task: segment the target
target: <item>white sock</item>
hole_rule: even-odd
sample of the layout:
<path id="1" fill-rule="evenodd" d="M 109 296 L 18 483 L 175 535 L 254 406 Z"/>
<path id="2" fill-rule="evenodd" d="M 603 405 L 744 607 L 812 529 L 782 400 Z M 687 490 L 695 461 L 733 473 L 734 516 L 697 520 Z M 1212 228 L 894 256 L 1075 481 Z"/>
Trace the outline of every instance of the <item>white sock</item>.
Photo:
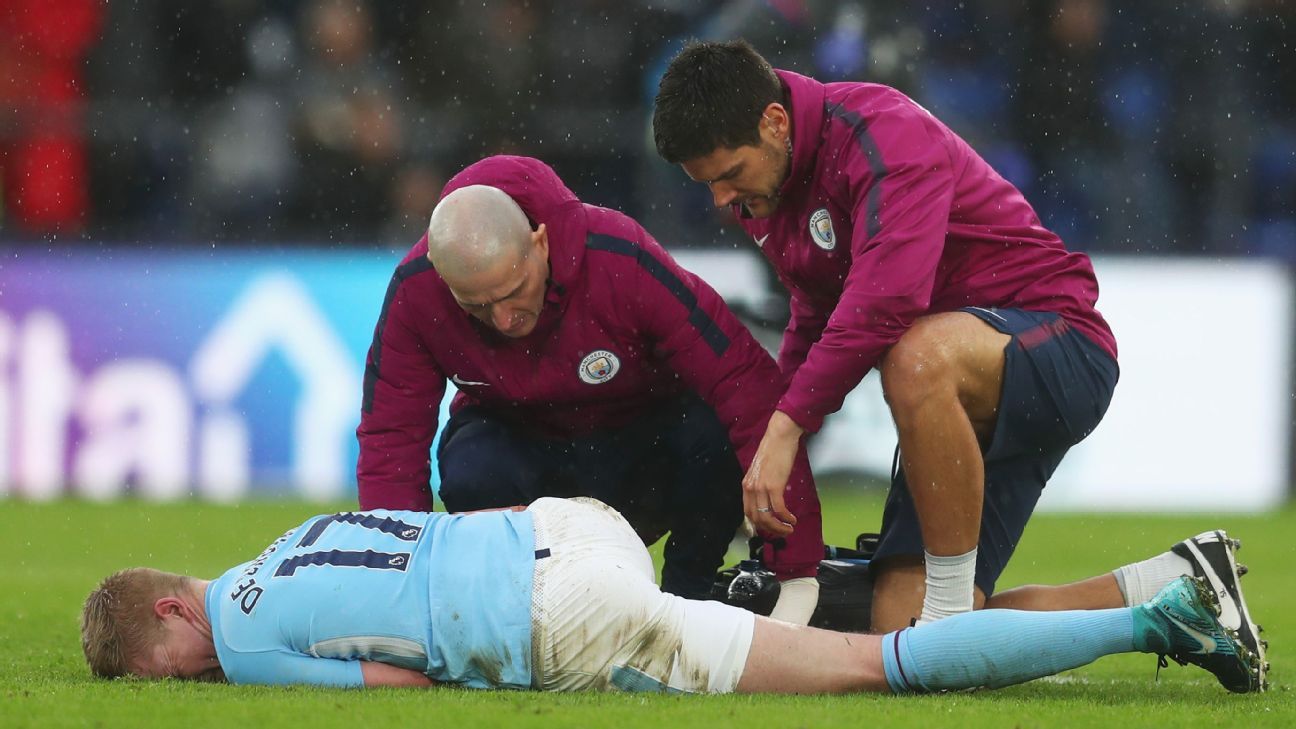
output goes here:
<path id="1" fill-rule="evenodd" d="M 1192 566 L 1190 562 L 1177 554 L 1167 551 L 1155 557 L 1121 567 L 1113 571 L 1128 608 L 1140 605 L 1150 600 L 1163 588 L 1172 581 L 1183 575 L 1192 575 Z"/>
<path id="2" fill-rule="evenodd" d="M 820 586 L 816 577 L 804 577 L 785 580 L 780 583 L 780 595 L 770 615 L 774 619 L 799 625 L 807 625 L 817 606 Z"/>
<path id="3" fill-rule="evenodd" d="M 973 611 L 974 582 L 977 548 L 964 554 L 952 556 L 937 556 L 924 552 L 926 567 L 926 589 L 922 612 L 917 624 L 924 624 L 957 614 Z"/>

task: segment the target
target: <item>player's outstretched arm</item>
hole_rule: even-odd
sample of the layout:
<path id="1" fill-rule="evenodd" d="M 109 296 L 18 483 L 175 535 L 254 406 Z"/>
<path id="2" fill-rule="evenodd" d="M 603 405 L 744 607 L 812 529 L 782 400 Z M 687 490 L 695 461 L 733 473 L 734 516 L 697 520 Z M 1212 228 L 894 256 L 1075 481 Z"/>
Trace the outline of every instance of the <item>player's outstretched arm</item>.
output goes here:
<path id="1" fill-rule="evenodd" d="M 360 661 L 365 688 L 382 687 L 424 687 L 436 685 L 436 681 L 421 672 L 377 662 L 367 661 Z"/>

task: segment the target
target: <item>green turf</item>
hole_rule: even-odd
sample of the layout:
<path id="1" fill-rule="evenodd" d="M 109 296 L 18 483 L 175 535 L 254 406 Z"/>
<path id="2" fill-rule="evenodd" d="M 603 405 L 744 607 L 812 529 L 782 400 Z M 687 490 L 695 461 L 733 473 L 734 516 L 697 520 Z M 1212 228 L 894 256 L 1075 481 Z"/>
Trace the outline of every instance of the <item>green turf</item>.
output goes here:
<path id="1" fill-rule="evenodd" d="M 972 727 L 1131 726 L 1179 727 L 1296 726 L 1291 643 L 1296 621 L 1296 508 L 1261 517 L 1036 515 L 1002 585 L 1073 580 L 1161 550 L 1186 535 L 1221 525 L 1245 540 L 1241 556 L 1253 571 L 1244 580 L 1250 604 L 1271 640 L 1272 690 L 1267 695 L 1229 695 L 1201 670 L 1172 665 L 1154 682 L 1154 657 L 1116 656 L 1059 677 L 1007 690 L 920 697 L 860 696 L 843 697 L 564 695 L 446 690 L 355 691 L 262 688 L 91 680 L 80 656 L 76 623 L 81 600 L 99 578 L 117 568 L 142 564 L 209 577 L 260 552 L 267 543 L 304 517 L 329 508 L 311 504 L 258 502 L 226 507 L 193 503 L 158 505 L 129 501 L 103 505 L 66 502 L 39 505 L 0 501 L 0 726 L 146 726 L 153 725 L 278 727 L 449 726 L 785 727 L 800 726 Z M 855 532 L 876 526 L 880 509 L 878 497 L 835 491 L 824 495 L 829 540 L 848 544 Z"/>

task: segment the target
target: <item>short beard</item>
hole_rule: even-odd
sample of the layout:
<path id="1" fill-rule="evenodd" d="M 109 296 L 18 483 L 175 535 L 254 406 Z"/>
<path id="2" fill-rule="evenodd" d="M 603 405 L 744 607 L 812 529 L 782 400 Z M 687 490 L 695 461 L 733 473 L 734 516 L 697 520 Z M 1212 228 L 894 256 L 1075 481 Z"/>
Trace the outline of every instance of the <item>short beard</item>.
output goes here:
<path id="1" fill-rule="evenodd" d="M 771 157 L 776 160 L 781 160 L 781 168 L 776 173 L 772 191 L 766 195 L 772 206 L 776 206 L 780 201 L 780 192 L 790 176 L 792 168 L 793 155 L 791 139 L 784 139 L 784 150 L 771 149 Z"/>

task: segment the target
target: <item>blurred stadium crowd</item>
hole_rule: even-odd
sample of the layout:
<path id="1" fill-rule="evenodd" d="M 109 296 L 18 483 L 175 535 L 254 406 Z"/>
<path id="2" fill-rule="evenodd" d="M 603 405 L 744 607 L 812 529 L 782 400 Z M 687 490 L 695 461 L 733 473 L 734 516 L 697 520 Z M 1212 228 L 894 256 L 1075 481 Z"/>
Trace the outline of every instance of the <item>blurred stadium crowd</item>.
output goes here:
<path id="1" fill-rule="evenodd" d="M 1296 5 L 1289 0 L 975 0 L 914 3 L 898 0 L 213 0 L 185 4 L 156 0 L 0 0 L 0 240 L 210 245 L 213 241 L 404 246 L 418 238 L 446 175 L 484 155 L 506 152 L 536 155 L 551 163 L 584 200 L 628 211 L 670 246 L 731 245 L 739 233 L 710 208 L 708 193 L 654 156 L 648 118 L 658 76 L 685 39 L 746 37 L 777 65 L 826 80 L 863 79 L 895 85 L 934 111 L 1028 194 L 1043 218 L 1075 248 L 1106 252 L 1264 255 L 1296 263 Z"/>

